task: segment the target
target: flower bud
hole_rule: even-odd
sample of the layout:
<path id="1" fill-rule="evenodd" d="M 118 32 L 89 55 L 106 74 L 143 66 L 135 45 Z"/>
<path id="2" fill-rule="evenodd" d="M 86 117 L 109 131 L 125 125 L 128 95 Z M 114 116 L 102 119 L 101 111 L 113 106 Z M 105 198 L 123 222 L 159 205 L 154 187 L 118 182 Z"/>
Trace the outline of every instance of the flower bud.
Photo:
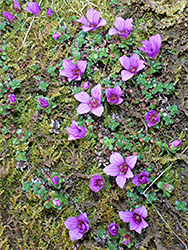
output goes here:
<path id="1" fill-rule="evenodd" d="M 128 234 L 126 234 L 123 238 L 125 239 L 124 244 L 125 245 L 126 245 L 132 242 L 132 237 Z"/>
<path id="2" fill-rule="evenodd" d="M 55 40 L 60 38 L 62 36 L 58 33 L 54 33 L 52 37 L 54 40 L 55 38 Z"/>
<path id="3" fill-rule="evenodd" d="M 111 223 L 108 228 L 109 230 L 109 234 L 110 232 L 111 236 L 116 236 L 118 233 L 118 225 L 114 223 Z"/>
<path id="4" fill-rule="evenodd" d="M 11 105 L 15 105 L 16 101 L 16 98 L 14 94 L 11 94 L 9 97 L 9 102 Z"/>
<path id="5" fill-rule="evenodd" d="M 52 205 L 53 203 L 54 205 L 59 207 L 60 205 L 61 207 L 61 202 L 57 199 L 53 199 L 52 201 Z"/>
<path id="6" fill-rule="evenodd" d="M 41 107 L 45 109 L 49 106 L 49 104 L 47 100 L 43 98 L 41 98 L 40 101 Z"/>
<path id="7" fill-rule="evenodd" d="M 49 9 L 47 9 L 47 16 L 49 17 L 54 13 L 53 10 Z"/>
<path id="8" fill-rule="evenodd" d="M 86 91 L 88 90 L 90 86 L 89 81 L 85 82 L 82 86 L 83 90 Z"/>
<path id="9" fill-rule="evenodd" d="M 168 146 L 169 146 L 170 149 L 173 149 L 179 146 L 182 142 L 181 140 L 176 140 L 171 142 L 170 142 Z"/>
<path id="10" fill-rule="evenodd" d="M 53 176 L 55 177 L 51 177 L 53 178 L 51 179 L 53 184 L 56 185 L 58 185 L 59 181 L 59 177 L 57 176 Z"/>

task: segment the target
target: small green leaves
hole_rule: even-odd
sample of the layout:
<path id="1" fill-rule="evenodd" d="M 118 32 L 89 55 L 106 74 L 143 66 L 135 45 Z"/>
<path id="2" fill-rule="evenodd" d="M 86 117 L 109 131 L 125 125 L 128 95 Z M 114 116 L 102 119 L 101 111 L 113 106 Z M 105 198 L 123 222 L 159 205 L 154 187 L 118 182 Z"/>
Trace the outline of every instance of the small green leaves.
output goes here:
<path id="1" fill-rule="evenodd" d="M 179 211 L 183 211 L 185 214 L 187 211 L 187 207 L 186 209 L 187 203 L 186 201 L 181 202 L 177 201 L 175 201 L 175 208 Z"/>
<path id="2" fill-rule="evenodd" d="M 115 141 L 115 139 L 113 138 L 109 138 L 105 136 L 103 139 L 104 143 L 102 147 L 104 148 L 104 146 L 107 146 L 110 151 L 112 151 L 114 147 L 113 144 Z"/>

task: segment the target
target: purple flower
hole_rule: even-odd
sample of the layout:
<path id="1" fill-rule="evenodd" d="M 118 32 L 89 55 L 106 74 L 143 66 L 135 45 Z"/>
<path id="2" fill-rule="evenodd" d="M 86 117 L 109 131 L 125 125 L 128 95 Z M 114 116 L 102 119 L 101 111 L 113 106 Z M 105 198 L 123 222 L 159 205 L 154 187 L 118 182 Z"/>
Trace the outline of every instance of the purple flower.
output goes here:
<path id="1" fill-rule="evenodd" d="M 39 15 L 39 12 L 41 12 L 41 9 L 38 3 L 36 2 L 28 2 L 28 7 L 25 8 L 25 10 L 35 15 Z"/>
<path id="2" fill-rule="evenodd" d="M 112 176 L 116 176 L 116 181 L 117 185 L 121 188 L 123 188 L 125 183 L 128 178 L 133 178 L 133 174 L 131 170 L 135 165 L 137 161 L 137 155 L 133 155 L 129 156 L 124 159 L 119 153 L 115 152 L 110 156 L 110 162 L 111 164 L 105 167 L 103 170 L 106 174 Z"/>
<path id="3" fill-rule="evenodd" d="M 120 211 L 119 214 L 120 218 L 125 222 L 130 222 L 129 227 L 130 230 L 134 230 L 138 233 L 141 234 L 142 229 L 148 227 L 148 223 L 142 218 L 146 218 L 147 216 L 147 211 L 145 205 L 140 206 L 142 207 L 136 208 L 133 212 L 127 211 Z"/>
<path id="4" fill-rule="evenodd" d="M 106 20 L 102 18 L 99 23 L 100 16 L 100 12 L 98 11 L 96 11 L 92 8 L 88 10 L 86 14 L 87 18 L 87 20 L 83 15 L 81 18 L 76 20 L 76 21 L 81 23 L 83 24 L 82 28 L 84 32 L 91 31 L 92 31 L 99 28 L 101 26 L 105 26 L 107 24 Z"/>
<path id="5" fill-rule="evenodd" d="M 59 207 L 60 205 L 61 207 L 61 202 L 57 199 L 52 199 L 52 204 Z"/>
<path id="6" fill-rule="evenodd" d="M 12 105 L 16 103 L 16 98 L 14 94 L 11 94 L 9 97 L 9 103 Z"/>
<path id="7" fill-rule="evenodd" d="M 47 16 L 49 16 L 49 17 L 54 13 L 53 10 L 49 9 L 47 9 Z"/>
<path id="8" fill-rule="evenodd" d="M 14 4 L 14 7 L 15 11 L 19 12 L 23 11 L 22 10 L 18 1 L 17 0 L 13 0 Z"/>
<path id="9" fill-rule="evenodd" d="M 58 33 L 54 33 L 52 37 L 54 39 L 58 39 L 62 36 Z"/>
<path id="10" fill-rule="evenodd" d="M 77 109 L 77 113 L 80 114 L 84 114 L 89 112 L 90 111 L 97 116 L 100 117 L 104 111 L 104 107 L 101 104 L 102 93 L 101 86 L 100 84 L 99 84 L 94 87 L 93 87 L 91 91 L 91 96 L 93 97 L 90 97 L 88 93 L 84 92 L 79 93 L 74 95 L 75 99 L 81 102 L 78 107 Z"/>
<path id="11" fill-rule="evenodd" d="M 90 183 L 89 186 L 92 191 L 97 192 L 101 189 L 103 188 L 104 184 L 104 180 L 100 175 L 96 175 L 94 176 L 90 179 Z"/>
<path id="12" fill-rule="evenodd" d="M 43 98 L 41 98 L 40 101 L 41 107 L 45 109 L 49 106 L 49 104 L 47 100 Z"/>
<path id="13" fill-rule="evenodd" d="M 127 234 L 126 235 L 122 237 L 125 239 L 124 244 L 125 245 L 127 245 L 132 242 L 132 238 L 131 235 Z"/>
<path id="14" fill-rule="evenodd" d="M 76 218 L 77 217 L 71 217 L 66 220 L 65 221 L 64 223 L 66 228 L 70 230 L 69 233 L 70 238 L 72 241 L 83 238 L 84 232 L 88 232 L 89 228 L 89 221 L 87 217 L 87 214 L 85 212 L 81 214 Z"/>
<path id="15" fill-rule="evenodd" d="M 73 126 L 71 127 L 66 127 L 66 129 L 69 133 L 68 141 L 69 139 L 69 141 L 72 140 L 79 139 L 83 138 L 86 134 L 87 133 L 86 129 L 80 126 L 79 127 L 77 122 L 73 120 L 71 125 Z"/>
<path id="16" fill-rule="evenodd" d="M 152 110 L 148 112 L 145 116 L 148 127 L 150 127 L 156 125 L 157 121 L 159 124 L 160 120 L 160 113 L 155 112 L 157 111 Z"/>
<path id="17" fill-rule="evenodd" d="M 140 48 L 141 51 L 145 52 L 148 56 L 149 57 L 153 58 L 154 60 L 157 55 L 158 55 L 160 47 L 161 47 L 161 38 L 160 34 L 158 34 L 151 36 L 149 39 L 149 41 L 147 40 L 142 41 L 143 47 Z"/>
<path id="18" fill-rule="evenodd" d="M 140 175 L 136 174 L 132 180 L 132 181 L 136 186 L 140 186 L 140 184 L 149 184 L 150 182 L 149 177 L 148 179 L 149 173 L 147 171 L 143 171 Z"/>
<path id="19" fill-rule="evenodd" d="M 90 86 L 89 81 L 85 82 L 82 86 L 83 90 L 86 91 L 88 90 Z"/>
<path id="20" fill-rule="evenodd" d="M 173 149 L 179 146 L 182 142 L 181 140 L 177 140 L 170 142 L 168 145 L 170 149 Z"/>
<path id="21" fill-rule="evenodd" d="M 122 95 L 122 91 L 120 87 L 121 86 L 117 86 L 113 88 L 109 88 L 105 90 L 105 92 L 107 96 L 107 101 L 110 103 L 118 105 L 122 103 L 123 101 L 123 99 L 119 97 Z"/>
<path id="22" fill-rule="evenodd" d="M 51 180 L 54 185 L 58 185 L 59 181 L 59 177 L 57 176 L 53 176 Z"/>
<path id="23" fill-rule="evenodd" d="M 7 12 L 3 12 L 4 17 L 11 23 L 15 22 L 13 21 L 11 20 L 16 20 L 16 19 L 11 13 Z"/>
<path id="24" fill-rule="evenodd" d="M 118 233 L 118 228 L 119 226 L 117 224 L 113 223 L 111 223 L 108 228 L 109 232 L 111 235 L 112 236 L 116 236 Z"/>
<path id="25" fill-rule="evenodd" d="M 116 17 L 114 25 L 117 29 L 113 28 L 110 28 L 109 33 L 108 31 L 108 35 L 116 35 L 116 34 L 121 36 L 125 38 L 126 39 L 130 34 L 130 33 L 133 29 L 133 23 L 132 25 L 133 19 L 131 18 L 125 20 L 121 17 Z"/>
<path id="26" fill-rule="evenodd" d="M 0 47 L 0 53 L 2 53 L 2 49 Z"/>
<path id="27" fill-rule="evenodd" d="M 81 75 L 84 73 L 87 66 L 87 61 L 79 60 L 76 65 L 73 63 L 72 59 L 68 60 L 64 59 L 63 64 L 64 70 L 61 70 L 60 73 L 61 76 L 65 76 L 68 77 L 68 81 L 71 82 L 74 78 L 77 81 L 81 80 Z"/>
<path id="28" fill-rule="evenodd" d="M 137 72 L 141 70 L 145 67 L 144 62 L 143 60 L 140 60 L 138 55 L 137 54 L 133 54 L 130 58 L 126 56 L 123 56 L 119 58 L 121 64 L 125 69 L 126 70 L 121 71 L 121 76 L 123 81 L 126 81 L 133 77 Z"/>
<path id="29" fill-rule="evenodd" d="M 102 85 L 98 84 L 96 86 L 92 88 L 91 93 L 92 98 L 88 93 L 84 92 L 79 93 L 74 95 L 75 98 L 80 102 L 81 102 L 78 107 L 77 112 L 79 114 L 84 114 L 89 112 L 90 111 L 95 115 L 100 117 L 104 111 L 104 107 L 101 104 L 102 93 L 101 86 Z"/>

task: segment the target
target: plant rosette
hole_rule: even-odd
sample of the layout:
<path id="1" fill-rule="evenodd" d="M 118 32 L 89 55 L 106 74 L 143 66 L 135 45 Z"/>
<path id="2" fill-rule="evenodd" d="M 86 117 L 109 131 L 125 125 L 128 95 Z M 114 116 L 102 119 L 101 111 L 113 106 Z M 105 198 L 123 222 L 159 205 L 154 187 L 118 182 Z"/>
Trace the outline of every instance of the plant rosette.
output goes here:
<path id="1" fill-rule="evenodd" d="M 56 188 L 56 189 L 60 189 L 61 187 L 61 183 L 63 183 L 66 181 L 61 177 L 60 177 L 59 173 L 55 172 L 54 171 L 51 175 L 51 176 L 48 180 L 49 185 L 50 185 Z"/>
<path id="2" fill-rule="evenodd" d="M 160 181 L 157 185 L 159 189 L 163 190 L 163 196 L 166 197 L 170 197 L 170 196 L 173 191 L 175 187 L 174 185 L 167 183 L 163 183 L 165 182 Z"/>
<path id="3" fill-rule="evenodd" d="M 134 245 L 136 241 L 135 239 L 135 235 L 134 232 L 129 231 L 124 228 L 122 228 L 121 230 L 120 228 L 119 235 L 120 233 L 120 238 L 119 242 L 121 245 L 125 245 L 128 248 L 132 248 Z"/>
<path id="4" fill-rule="evenodd" d="M 54 207 L 56 209 L 61 210 L 64 205 L 68 205 L 69 203 L 68 199 L 69 195 L 67 194 L 63 195 L 62 193 L 58 194 L 54 191 L 51 191 L 50 195 L 51 199 L 45 203 L 45 207 L 48 208 Z"/>

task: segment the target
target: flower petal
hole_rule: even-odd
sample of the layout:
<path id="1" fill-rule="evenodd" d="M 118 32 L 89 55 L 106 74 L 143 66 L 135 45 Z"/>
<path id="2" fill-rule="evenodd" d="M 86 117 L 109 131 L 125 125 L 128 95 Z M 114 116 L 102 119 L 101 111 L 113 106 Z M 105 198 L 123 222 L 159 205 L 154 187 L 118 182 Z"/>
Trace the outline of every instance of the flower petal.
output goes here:
<path id="1" fill-rule="evenodd" d="M 142 217 L 145 218 L 147 217 L 147 210 L 145 206 L 146 205 L 142 205 L 141 207 L 135 209 L 134 212 L 135 213 L 136 213 Z"/>
<path id="2" fill-rule="evenodd" d="M 125 222 L 127 222 L 125 223 L 129 222 L 133 220 L 133 213 L 129 211 L 120 211 L 119 214 L 120 218 Z"/>
<path id="3" fill-rule="evenodd" d="M 96 108 L 92 108 L 91 111 L 93 114 L 99 117 L 101 117 L 101 116 L 104 111 L 104 107 L 102 105 Z"/>
<path id="4" fill-rule="evenodd" d="M 100 17 L 100 13 L 101 12 L 97 11 L 93 14 L 92 23 L 91 22 L 92 26 L 94 24 L 95 27 L 98 26 Z"/>
<path id="5" fill-rule="evenodd" d="M 85 32 L 93 30 L 93 27 L 91 27 L 83 25 L 82 28 L 84 32 Z"/>
<path id="6" fill-rule="evenodd" d="M 96 86 L 92 88 L 91 92 L 91 96 L 96 100 L 98 100 L 101 104 L 101 99 L 102 95 L 101 86 L 102 85 L 98 84 Z"/>
<path id="7" fill-rule="evenodd" d="M 124 29 L 124 24 L 125 20 L 121 17 L 116 17 L 114 24 L 114 25 L 119 31 L 123 31 Z"/>
<path id="8" fill-rule="evenodd" d="M 80 19 L 76 19 L 76 21 L 81 23 L 86 26 L 88 26 L 88 21 L 83 15 Z"/>
<path id="9" fill-rule="evenodd" d="M 68 70 L 72 71 L 75 70 L 77 67 L 76 66 L 72 61 L 72 59 L 68 60 L 64 59 L 63 63 L 64 71 L 65 69 Z"/>
<path id="10" fill-rule="evenodd" d="M 97 26 L 97 28 L 103 26 L 104 26 L 108 23 L 107 22 L 106 20 L 102 18 Z"/>
<path id="11" fill-rule="evenodd" d="M 126 161 L 127 164 L 131 169 L 134 168 L 135 164 L 136 166 L 137 159 L 137 155 L 134 155 L 126 157 L 125 161 Z"/>
<path id="12" fill-rule="evenodd" d="M 71 240 L 73 241 L 79 239 L 81 239 L 83 237 L 84 233 L 85 232 L 81 232 L 79 228 L 75 228 L 77 229 L 71 230 L 69 231 L 69 235 Z"/>
<path id="13" fill-rule="evenodd" d="M 110 163 L 119 167 L 119 166 L 123 165 L 125 161 L 123 157 L 122 157 L 120 153 L 114 152 L 110 157 Z"/>
<path id="14" fill-rule="evenodd" d="M 84 73 L 87 66 L 87 61 L 81 60 L 80 59 L 77 63 L 77 66 L 81 72 L 82 73 Z"/>
<path id="15" fill-rule="evenodd" d="M 66 220 L 64 222 L 66 228 L 72 230 L 77 228 L 79 223 L 78 219 L 75 217 L 71 217 Z"/>
<path id="16" fill-rule="evenodd" d="M 119 186 L 122 190 L 125 184 L 127 179 L 126 180 L 125 174 L 121 174 L 116 177 L 116 182 L 118 186 Z"/>
<path id="17" fill-rule="evenodd" d="M 133 174 L 131 170 L 129 169 L 131 168 L 128 168 L 126 173 L 125 176 L 127 178 L 133 178 Z"/>
<path id="18" fill-rule="evenodd" d="M 127 70 L 131 69 L 130 68 L 130 58 L 126 56 L 121 56 L 119 59 L 120 62 L 123 67 Z"/>
<path id="19" fill-rule="evenodd" d="M 111 164 L 107 166 L 103 169 L 103 172 L 107 174 L 108 175 L 113 176 L 117 176 L 120 172 L 120 168 L 116 165 Z"/>
<path id="20" fill-rule="evenodd" d="M 121 34 L 114 28 L 110 28 L 109 32 L 108 30 L 108 35 L 116 35 L 119 34 L 117 35 Z"/>
<path id="21" fill-rule="evenodd" d="M 87 18 L 90 23 L 90 25 L 93 21 L 93 15 L 98 11 L 96 11 L 92 8 L 88 10 L 86 14 Z M 100 13 L 100 12 L 99 11 L 99 13 Z"/>
<path id="22" fill-rule="evenodd" d="M 84 114 L 89 112 L 90 110 L 91 112 L 91 107 L 86 103 L 83 103 L 79 104 L 79 105 L 77 109 L 77 113 L 80 114 Z"/>
<path id="23" fill-rule="evenodd" d="M 137 185 L 135 186 L 140 186 L 140 183 L 138 178 L 139 176 L 137 173 L 132 180 L 133 184 Z"/>
<path id="24" fill-rule="evenodd" d="M 78 93 L 74 95 L 75 99 L 81 102 L 89 104 L 91 100 L 91 99 L 88 93 L 87 93 L 83 91 L 80 93 Z"/>
<path id="25" fill-rule="evenodd" d="M 121 76 L 123 81 L 126 81 L 133 77 L 135 74 L 130 72 L 126 70 L 122 70 L 124 71 L 121 71 Z"/>
<path id="26" fill-rule="evenodd" d="M 138 233 L 141 234 L 142 230 L 143 229 L 149 226 L 147 222 L 142 219 L 141 223 L 137 224 L 139 226 L 135 229 L 131 229 L 134 230 Z"/>

